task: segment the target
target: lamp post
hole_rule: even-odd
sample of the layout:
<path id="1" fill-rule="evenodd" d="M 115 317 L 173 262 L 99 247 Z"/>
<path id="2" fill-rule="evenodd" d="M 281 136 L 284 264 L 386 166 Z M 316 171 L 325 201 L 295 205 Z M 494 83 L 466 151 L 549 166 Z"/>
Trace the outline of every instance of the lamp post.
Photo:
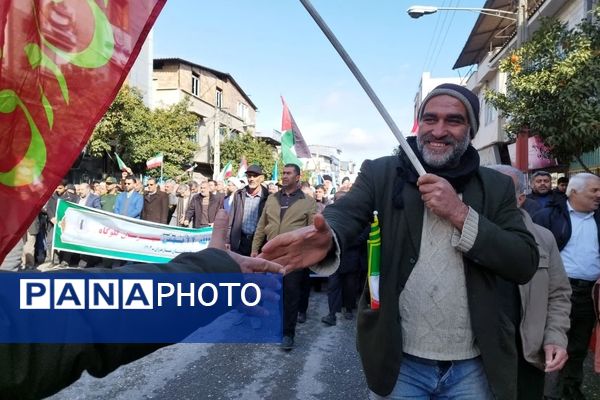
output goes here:
<path id="1" fill-rule="evenodd" d="M 406 11 L 411 17 L 416 19 L 421 17 L 425 15 L 429 15 L 437 12 L 438 11 L 469 11 L 476 12 L 482 14 L 489 15 L 512 20 L 516 22 L 516 13 L 509 11 L 492 9 L 482 8 L 458 7 L 446 7 L 424 6 L 412 6 Z"/>
<path id="2" fill-rule="evenodd" d="M 527 0 L 519 0 L 516 12 L 510 11 L 482 8 L 448 7 L 420 6 L 411 6 L 407 11 L 409 16 L 416 19 L 426 15 L 432 14 L 438 11 L 470 11 L 505 19 L 508 19 L 516 22 L 516 46 L 519 47 L 527 40 Z M 528 170 L 528 130 L 524 128 L 517 136 L 516 145 L 516 167 L 527 174 Z"/>

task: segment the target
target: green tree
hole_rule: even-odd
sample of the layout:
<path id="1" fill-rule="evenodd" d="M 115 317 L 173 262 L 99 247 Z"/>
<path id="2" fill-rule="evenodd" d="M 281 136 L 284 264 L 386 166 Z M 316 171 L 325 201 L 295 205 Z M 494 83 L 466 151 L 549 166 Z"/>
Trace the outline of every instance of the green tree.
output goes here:
<path id="1" fill-rule="evenodd" d="M 269 179 L 276 159 L 276 150 L 274 146 L 268 144 L 261 140 L 254 137 L 248 133 L 243 133 L 226 140 L 221 144 L 221 169 L 228 161 L 232 161 L 232 167 L 235 174 L 238 169 L 242 157 L 246 158 L 248 165 L 257 164 L 261 166 L 267 180 Z M 281 170 L 282 166 L 279 162 L 279 169 Z"/>
<path id="2" fill-rule="evenodd" d="M 513 137 L 523 129 L 528 129 L 530 134 L 539 136 L 548 148 L 549 154 L 565 164 L 575 159 L 589 172 L 589 168 L 581 161 L 581 154 L 596 149 L 600 143 L 600 59 L 600 6 L 593 10 L 594 18 L 583 21 L 571 30 L 566 25 L 554 19 L 546 19 L 528 42 L 500 62 L 500 70 L 507 73 L 506 94 L 490 90 L 485 93 L 486 100 L 499 110 L 501 116 L 507 118 L 505 129 L 509 137 Z"/>
<path id="3" fill-rule="evenodd" d="M 145 168 L 146 161 L 161 151 L 164 155 L 163 175 L 167 177 L 175 177 L 181 174 L 191 159 L 196 146 L 193 139 L 198 129 L 198 118 L 188 111 L 189 98 L 167 108 L 153 110 L 150 115 L 150 124 L 152 129 L 144 135 L 137 135 L 130 138 L 131 148 L 136 149 L 131 158 L 135 164 Z M 148 175 L 156 177 L 160 175 L 160 168 L 148 171 Z"/>
<path id="4" fill-rule="evenodd" d="M 143 103 L 141 94 L 134 88 L 124 85 L 103 117 L 96 126 L 93 134 L 87 146 L 89 153 L 95 157 L 103 157 L 106 151 L 107 153 L 117 152 L 127 165 L 129 165 L 133 163 L 131 150 L 129 147 L 128 138 L 132 136 L 137 136 L 150 131 L 150 110 Z"/>
<path id="5" fill-rule="evenodd" d="M 135 173 L 141 172 L 153 176 L 160 176 L 160 168 L 146 171 L 146 161 L 161 151 L 164 155 L 163 173 L 165 177 L 175 177 L 182 173 L 186 165 L 190 160 L 196 147 L 193 140 L 198 128 L 198 118 L 187 111 L 189 104 L 189 98 L 164 109 L 151 110 L 144 105 L 141 94 L 135 89 L 124 85 L 107 112 L 97 126 L 88 144 L 88 150 L 92 156 L 101 157 L 106 153 L 112 155 L 115 151 Z"/>

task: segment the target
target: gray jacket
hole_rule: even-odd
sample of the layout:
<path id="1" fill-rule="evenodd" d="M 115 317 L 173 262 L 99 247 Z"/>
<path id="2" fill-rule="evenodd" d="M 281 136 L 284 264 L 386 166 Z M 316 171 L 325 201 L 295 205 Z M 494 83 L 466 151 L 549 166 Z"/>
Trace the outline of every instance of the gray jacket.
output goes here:
<path id="1" fill-rule="evenodd" d="M 521 209 L 525 225 L 534 237 L 537 243 L 540 257 L 537 271 L 529 283 L 519 286 L 521 300 L 522 314 L 520 328 L 524 357 L 528 362 L 544 371 L 545 356 L 543 346 L 551 344 L 567 349 L 567 335 L 570 325 L 569 317 L 571 308 L 570 296 L 571 289 L 557 245 L 553 235 L 548 229 L 534 223 L 528 213 Z"/>

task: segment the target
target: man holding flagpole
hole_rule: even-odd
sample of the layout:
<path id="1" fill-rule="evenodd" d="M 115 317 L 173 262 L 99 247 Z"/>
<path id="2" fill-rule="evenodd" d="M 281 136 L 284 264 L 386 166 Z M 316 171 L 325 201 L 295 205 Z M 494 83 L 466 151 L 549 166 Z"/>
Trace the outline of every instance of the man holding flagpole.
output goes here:
<path id="1" fill-rule="evenodd" d="M 356 236 L 373 219 L 373 211 L 378 210 L 381 246 L 378 310 L 369 305 L 370 294 L 367 287 L 359 304 L 357 338 L 358 348 L 372 398 L 378 399 L 423 398 L 497 399 L 504 400 L 515 399 L 517 395 L 517 353 L 515 332 L 519 322 L 519 297 L 517 284 L 527 283 L 535 273 L 539 257 L 535 241 L 526 228 L 516 205 L 512 180 L 496 171 L 480 167 L 478 153 L 470 144 L 479 127 L 479 100 L 469 89 L 453 84 L 441 84 L 422 101 L 418 111 L 419 129 L 417 136 L 408 139 L 409 144 L 427 172 L 420 177 L 406 154 L 365 161 L 351 191 L 314 218 L 313 225 L 275 237 L 264 246 L 259 257 L 284 265 L 287 273 L 317 264 L 313 269 L 321 273 L 332 273 L 338 268 L 340 256 Z M 518 310 L 513 316 L 505 313 L 506 309 Z M 500 278 L 509 283 L 500 286 Z"/>

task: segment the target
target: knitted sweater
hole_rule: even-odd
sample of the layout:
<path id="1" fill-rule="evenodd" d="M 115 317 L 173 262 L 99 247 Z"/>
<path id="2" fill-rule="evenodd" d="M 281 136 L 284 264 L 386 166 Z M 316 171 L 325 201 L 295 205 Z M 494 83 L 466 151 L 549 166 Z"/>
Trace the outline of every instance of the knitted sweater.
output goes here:
<path id="1" fill-rule="evenodd" d="M 425 208 L 419 259 L 409 277 L 405 287 L 399 297 L 399 304 L 404 352 L 423 358 L 434 360 L 460 360 L 473 358 L 481 354 L 475 344 L 470 318 L 462 253 L 459 249 L 460 240 L 465 242 L 475 238 L 477 223 L 472 238 L 460 238 L 457 230 L 446 220 L 440 218 Z M 470 209 L 462 236 L 470 236 L 470 227 L 477 214 Z"/>

